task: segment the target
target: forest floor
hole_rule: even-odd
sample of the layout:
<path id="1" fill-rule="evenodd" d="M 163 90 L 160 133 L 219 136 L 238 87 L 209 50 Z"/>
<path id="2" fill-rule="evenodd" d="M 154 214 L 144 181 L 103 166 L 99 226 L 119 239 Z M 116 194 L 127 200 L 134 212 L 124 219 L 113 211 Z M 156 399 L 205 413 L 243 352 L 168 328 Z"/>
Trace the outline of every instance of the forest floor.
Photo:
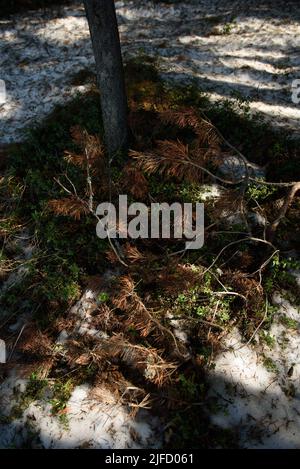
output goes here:
<path id="1" fill-rule="evenodd" d="M 288 217 L 273 244 L 266 240 L 266 226 L 285 197 L 283 188 L 271 190 L 260 185 L 245 189 L 248 223 L 241 217 L 223 225 L 213 210 L 226 184 L 204 179 L 206 189 L 201 191 L 188 180 L 176 185 L 147 176 L 150 197 L 206 201 L 209 221 L 221 230 L 208 234 L 206 249 L 200 261 L 191 255 L 173 265 L 174 272 L 166 271 L 173 245 L 165 256 L 157 246 L 137 245 L 137 252 L 126 246 L 125 253 L 132 264 L 127 272 L 112 259 L 104 260 L 108 245 L 96 244 L 93 221 L 56 222 L 54 215 L 45 214 L 48 204 L 63 213 L 56 200 L 63 195 L 54 188 L 53 177 L 66 171 L 62 163 L 56 163 L 66 149 L 71 160 L 84 139 L 68 132 L 75 124 L 85 128 L 93 135 L 98 132 L 100 117 L 89 34 L 82 4 L 76 1 L 67 6 L 34 11 L 0 19 L 2 38 L 0 45 L 1 75 L 7 90 L 6 101 L 0 105 L 0 150 L 10 163 L 3 174 L 1 202 L 9 196 L 9 216 L 4 208 L 1 222 L 2 252 L 2 294 L 1 329 L 9 347 L 9 361 L 5 366 L 1 388 L 0 443 L 2 447 L 34 445 L 38 447 L 176 447 L 179 441 L 205 447 L 300 448 L 300 369 L 299 262 L 299 200 L 296 196 Z M 300 9 L 298 2 L 204 1 L 193 2 L 116 1 L 131 113 L 131 126 L 142 170 L 142 151 L 155 148 L 155 139 L 182 139 L 193 147 L 190 124 L 176 122 L 176 112 L 203 111 L 237 150 L 223 148 L 226 143 L 202 135 L 208 148 L 220 151 L 225 158 L 242 151 L 253 166 L 254 176 L 288 183 L 299 180 L 299 133 L 300 107 L 292 101 L 292 81 L 299 79 Z M 169 107 L 174 113 L 166 128 L 159 128 L 158 122 Z M 250 225 L 252 237 L 262 238 L 262 249 L 243 238 Z M 115 168 L 114 189 L 125 188 L 119 169 Z M 231 170 L 219 164 L 217 174 L 235 178 Z M 204 126 L 203 116 L 192 124 L 192 133 L 198 125 Z M 163 295 L 154 277 L 167 284 Z M 194 408 L 199 409 L 198 427 L 194 428 Z M 155 314 L 151 326 L 142 315 Z M 231 293 L 241 302 L 222 299 Z M 122 291 L 127 300 L 122 303 L 116 292 Z M 107 356 L 106 347 L 114 348 L 113 357 Z M 218 253 L 232 242 L 224 257 Z M 180 277 L 185 277 L 189 285 L 180 285 Z M 68 174 L 80 179 L 79 175 L 68 168 Z M 170 352 L 174 339 L 178 353 Z M 139 319 L 131 317 L 133 307 Z M 202 278 L 200 287 L 193 277 Z M 244 171 L 240 160 L 237 171 Z M 135 356 L 139 349 L 142 363 Z M 246 306 L 240 301 L 247 296 Z"/>

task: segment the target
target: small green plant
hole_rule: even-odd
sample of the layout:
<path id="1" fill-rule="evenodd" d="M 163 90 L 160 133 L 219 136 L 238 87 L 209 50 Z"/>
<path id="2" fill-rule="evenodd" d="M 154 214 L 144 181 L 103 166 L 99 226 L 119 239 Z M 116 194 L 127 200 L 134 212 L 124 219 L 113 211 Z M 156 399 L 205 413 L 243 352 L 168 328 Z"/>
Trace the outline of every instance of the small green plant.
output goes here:
<path id="1" fill-rule="evenodd" d="M 285 315 L 281 315 L 280 318 L 280 322 L 286 327 L 291 329 L 296 330 L 299 328 L 299 323 L 297 320 L 290 318 L 289 317 Z"/>
<path id="2" fill-rule="evenodd" d="M 231 22 L 233 23 L 226 23 L 223 27 L 222 34 L 227 35 L 228 35 L 232 32 L 234 25 L 235 27 L 235 22 Z"/>
<path id="3" fill-rule="evenodd" d="M 263 360 L 263 364 L 269 373 L 270 372 L 277 373 L 278 371 L 278 369 L 274 361 L 269 357 L 264 357 Z"/>
<path id="4" fill-rule="evenodd" d="M 278 190 L 277 188 L 273 186 L 269 186 L 261 184 L 256 184 L 250 183 L 247 188 L 246 192 L 246 196 L 250 199 L 252 199 L 259 203 L 266 200 L 269 197 L 274 194 Z"/>
<path id="5" fill-rule="evenodd" d="M 109 294 L 106 292 L 101 292 L 97 297 L 97 301 L 100 303 L 107 303 L 109 300 Z"/>
<path id="6" fill-rule="evenodd" d="M 39 376 L 38 372 L 32 372 L 29 378 L 29 381 L 26 388 L 26 394 L 33 396 L 35 398 L 39 398 L 46 385 L 48 384 L 48 381 L 44 379 L 40 379 Z"/>
<path id="7" fill-rule="evenodd" d="M 210 313 L 210 309 L 206 306 L 198 306 L 196 310 L 197 317 L 198 316 L 202 318 L 204 318 Z"/>
<path id="8" fill-rule="evenodd" d="M 218 316 L 220 321 L 220 322 L 224 323 L 229 321 L 230 319 L 230 315 L 228 310 L 221 310 Z"/>
<path id="9" fill-rule="evenodd" d="M 188 300 L 187 296 L 183 294 L 179 294 L 177 298 L 177 300 L 179 304 L 183 304 L 187 302 Z"/>
<path id="10" fill-rule="evenodd" d="M 267 293 L 273 293 L 274 289 L 279 286 L 284 288 L 289 287 L 296 287 L 294 291 L 297 291 L 297 286 L 295 278 L 291 273 L 291 270 L 299 270 L 300 266 L 299 261 L 289 258 L 284 258 L 280 257 L 279 253 L 275 253 L 270 264 L 268 275 L 264 276 L 264 286 Z M 298 301 L 297 297 L 295 301 Z"/>
<path id="11" fill-rule="evenodd" d="M 33 372 L 30 376 L 27 384 L 26 389 L 19 397 L 17 404 L 12 408 L 11 414 L 11 418 L 22 418 L 23 412 L 27 409 L 31 402 L 44 398 L 44 393 L 49 381 L 45 379 L 40 379 L 38 372 Z"/>
<path id="12" fill-rule="evenodd" d="M 64 382 L 58 380 L 54 385 L 52 398 L 50 402 L 52 406 L 52 414 L 61 416 L 64 415 L 63 412 L 66 408 L 67 403 L 70 397 L 74 387 L 74 382 L 70 379 Z"/>
<path id="13" fill-rule="evenodd" d="M 267 331 L 263 330 L 262 330 L 260 334 L 260 337 L 263 342 L 270 348 L 273 348 L 275 345 L 275 340 L 274 336 L 270 335 Z"/>
<path id="14" fill-rule="evenodd" d="M 240 113 L 246 118 L 250 118 L 250 103 L 249 98 L 245 97 L 242 93 L 234 89 L 231 93 L 232 99 L 233 97 L 235 101 L 235 105 Z"/>
<path id="15" fill-rule="evenodd" d="M 180 386 L 184 393 L 187 397 L 192 399 L 196 397 L 198 390 L 198 386 L 195 382 L 193 377 L 189 378 L 186 378 L 184 374 L 180 374 L 178 378 L 178 382 Z"/>

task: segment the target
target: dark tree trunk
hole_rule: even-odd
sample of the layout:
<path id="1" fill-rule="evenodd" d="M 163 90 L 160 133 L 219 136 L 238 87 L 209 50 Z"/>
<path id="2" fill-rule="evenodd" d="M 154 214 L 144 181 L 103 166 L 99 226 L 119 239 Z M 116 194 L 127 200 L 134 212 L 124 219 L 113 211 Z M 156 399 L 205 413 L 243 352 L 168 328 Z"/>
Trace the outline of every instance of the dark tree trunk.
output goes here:
<path id="1" fill-rule="evenodd" d="M 118 151 L 125 148 L 127 143 L 127 104 L 122 61 L 120 44 L 114 0 L 84 0 L 85 9 L 89 25 L 96 65 L 96 72 L 100 90 L 102 114 L 105 136 L 105 141 L 109 154 L 112 155 Z"/>

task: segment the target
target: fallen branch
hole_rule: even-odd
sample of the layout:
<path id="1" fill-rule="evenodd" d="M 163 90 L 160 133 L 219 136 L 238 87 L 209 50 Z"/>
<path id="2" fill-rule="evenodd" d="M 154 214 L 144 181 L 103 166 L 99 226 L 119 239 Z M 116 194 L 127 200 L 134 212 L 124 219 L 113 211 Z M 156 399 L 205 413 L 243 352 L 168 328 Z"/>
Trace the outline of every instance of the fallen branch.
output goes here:
<path id="1" fill-rule="evenodd" d="M 101 223 L 101 220 L 94 211 L 93 208 L 93 201 L 89 197 L 89 201 L 88 203 L 81 199 L 78 195 L 76 189 L 74 185 L 66 175 L 68 181 L 69 181 L 73 188 L 74 193 L 68 189 L 63 185 L 59 179 L 54 178 L 54 179 L 60 186 L 63 189 L 70 195 L 76 198 L 84 207 L 86 209 L 97 219 L 97 221 Z M 111 247 L 115 254 L 121 264 L 127 267 L 129 266 L 122 260 L 120 255 L 117 249 L 114 245 L 112 240 L 109 235 L 109 231 L 107 231 L 107 238 Z M 92 193 L 90 193 L 90 197 L 92 196 Z"/>
<path id="2" fill-rule="evenodd" d="M 251 241 L 260 242 L 268 245 L 273 248 L 274 252 L 276 249 L 270 241 L 264 240 L 260 238 L 252 237 L 247 237 L 231 242 L 230 243 L 223 247 L 214 260 L 209 267 L 208 267 L 203 271 L 202 275 L 203 275 L 209 271 L 215 264 L 224 251 L 229 247 L 233 245 L 237 244 L 241 242 L 247 241 Z"/>

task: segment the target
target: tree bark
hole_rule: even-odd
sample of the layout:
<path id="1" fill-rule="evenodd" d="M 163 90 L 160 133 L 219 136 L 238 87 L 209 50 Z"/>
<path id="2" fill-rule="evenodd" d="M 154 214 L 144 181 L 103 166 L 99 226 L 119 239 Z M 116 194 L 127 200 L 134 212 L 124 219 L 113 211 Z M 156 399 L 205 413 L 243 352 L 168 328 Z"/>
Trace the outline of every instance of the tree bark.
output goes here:
<path id="1" fill-rule="evenodd" d="M 127 144 L 128 135 L 127 126 L 127 104 L 121 51 L 114 0 L 84 0 L 84 4 L 89 25 L 96 65 L 97 78 L 100 89 L 101 105 L 106 147 L 110 156 L 125 148 Z"/>

